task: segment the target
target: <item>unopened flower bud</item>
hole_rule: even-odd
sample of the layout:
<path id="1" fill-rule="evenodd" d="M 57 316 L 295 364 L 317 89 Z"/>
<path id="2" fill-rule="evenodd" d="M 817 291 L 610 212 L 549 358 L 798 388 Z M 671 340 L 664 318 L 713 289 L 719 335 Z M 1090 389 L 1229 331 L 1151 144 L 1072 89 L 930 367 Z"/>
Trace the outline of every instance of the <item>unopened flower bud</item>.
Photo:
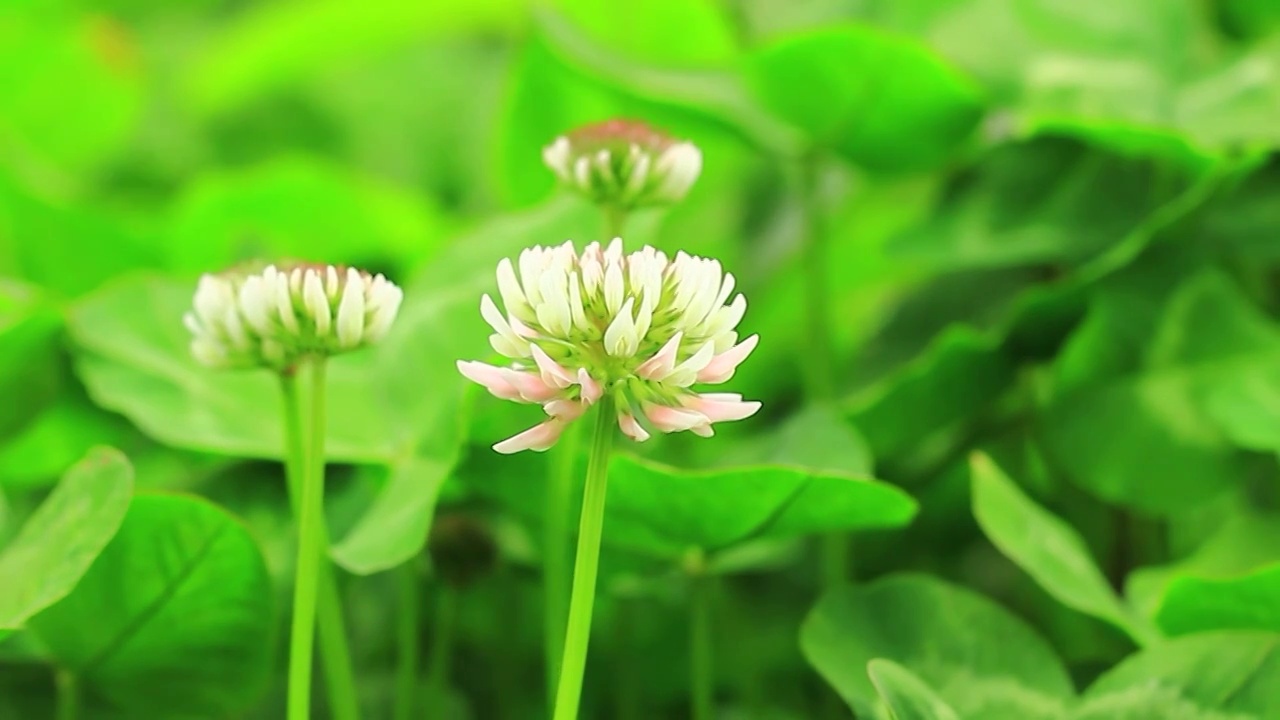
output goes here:
<path id="1" fill-rule="evenodd" d="M 385 335 L 395 317 L 403 296 L 400 289 L 381 275 L 373 276 L 357 269 L 322 265 L 302 264 L 284 267 L 268 266 L 259 272 L 230 271 L 222 274 L 205 274 L 199 281 L 192 309 L 183 319 L 193 336 L 190 350 L 198 362 L 211 367 L 229 369 L 264 367 L 280 370 L 289 369 L 306 357 L 334 355 L 373 343 Z"/>
<path id="2" fill-rule="evenodd" d="M 700 174 L 702 162 L 701 152 L 691 142 L 675 140 L 641 122 L 616 119 L 580 128 L 558 138 L 543 150 L 544 161 L 562 183 L 596 203 L 626 211 L 644 207 L 671 204 L 682 200 Z"/>

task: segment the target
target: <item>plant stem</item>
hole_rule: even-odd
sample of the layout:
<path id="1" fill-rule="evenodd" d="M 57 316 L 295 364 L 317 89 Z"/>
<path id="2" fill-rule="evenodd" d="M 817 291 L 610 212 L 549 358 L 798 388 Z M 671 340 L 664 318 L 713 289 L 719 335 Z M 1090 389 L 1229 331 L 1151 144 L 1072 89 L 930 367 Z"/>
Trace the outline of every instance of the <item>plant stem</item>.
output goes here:
<path id="1" fill-rule="evenodd" d="M 77 720 L 79 716 L 80 697 L 77 678 L 75 674 L 68 670 L 60 669 L 55 672 L 55 678 L 57 693 L 57 707 L 56 716 L 57 720 Z"/>
<path id="2" fill-rule="evenodd" d="M 807 372 L 803 374 L 808 402 L 828 402 L 834 396 L 833 363 L 830 332 L 832 327 L 831 298 L 829 279 L 829 250 L 819 178 L 822 168 L 821 155 L 814 153 L 805 158 L 802 165 L 802 191 L 807 227 L 803 246 L 802 263 L 805 277 L 803 285 L 809 347 L 805 359 Z M 821 538 L 820 560 L 823 586 L 827 589 L 840 585 L 846 580 L 849 555 L 848 538 L 844 533 L 830 533 Z"/>
<path id="3" fill-rule="evenodd" d="M 553 711 L 569 603 L 569 590 L 572 580 L 570 572 L 571 533 L 570 518 L 576 461 L 581 439 L 580 423 L 574 423 L 569 426 L 552 453 L 552 461 L 546 489 L 544 528 L 544 642 L 548 707 Z"/>
<path id="4" fill-rule="evenodd" d="M 565 645 L 555 705 L 554 720 L 577 720 L 590 634 L 607 488 L 608 464 L 614 433 L 614 410 L 611 397 L 606 394 L 597 404 L 596 426 L 587 471 Z"/>
<path id="5" fill-rule="evenodd" d="M 439 718 L 444 716 L 446 709 L 446 695 L 452 650 L 453 632 L 456 621 L 458 590 L 447 583 L 442 582 L 438 586 L 431 649 L 428 690 L 432 711 L 427 717 Z"/>
<path id="6" fill-rule="evenodd" d="M 705 573 L 705 563 L 702 551 L 698 550 L 689 575 L 691 586 L 690 650 L 692 716 L 693 720 L 712 720 L 714 713 L 714 679 L 712 621 L 712 589 L 713 577 Z"/>
<path id="7" fill-rule="evenodd" d="M 409 559 L 395 571 L 399 597 L 398 648 L 399 657 L 396 678 L 396 697 L 394 713 L 395 720 L 411 720 L 415 717 L 419 659 L 419 579 L 417 575 L 415 559 Z"/>
<path id="8" fill-rule="evenodd" d="M 309 720 L 313 646 L 316 627 L 316 602 L 324 539 L 324 487 L 325 393 L 325 360 L 317 357 L 311 365 L 312 381 L 309 451 L 299 504 L 299 537 L 289 664 L 288 697 L 288 720 Z"/>
<path id="9" fill-rule="evenodd" d="M 606 242 L 615 238 L 623 237 L 627 215 L 627 211 L 619 206 L 613 205 L 605 205 L 603 208 L 605 219 Z"/>
<path id="10" fill-rule="evenodd" d="M 335 720 L 359 720 L 359 709 L 352 665 L 347 640 L 340 596 L 332 565 L 327 561 L 328 543 L 327 529 L 322 526 L 322 560 L 320 567 L 317 607 L 319 652 L 324 670 L 330 710 Z M 300 508 L 303 477 L 308 466 L 302 424 L 302 413 L 296 376 L 292 371 L 280 375 L 283 403 L 286 453 L 285 458 L 286 480 L 295 519 L 300 525 Z"/>

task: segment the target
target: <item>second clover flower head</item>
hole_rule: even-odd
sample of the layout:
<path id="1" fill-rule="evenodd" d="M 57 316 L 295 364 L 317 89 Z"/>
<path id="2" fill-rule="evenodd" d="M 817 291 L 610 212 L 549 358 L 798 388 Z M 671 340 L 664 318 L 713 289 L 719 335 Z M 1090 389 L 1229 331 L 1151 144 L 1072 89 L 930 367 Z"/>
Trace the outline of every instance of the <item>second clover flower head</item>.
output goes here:
<path id="1" fill-rule="evenodd" d="M 564 184 L 595 203 L 628 211 L 638 208 L 671 204 L 682 200 L 700 174 L 702 163 L 701 151 L 690 142 L 676 140 L 640 122 L 616 119 L 580 128 L 558 138 L 543 150 L 544 162 Z"/>
<path id="2" fill-rule="evenodd" d="M 269 368 L 284 372 L 308 357 L 333 355 L 363 347 L 380 339 L 389 330 L 403 298 L 402 290 L 381 275 L 374 276 L 359 270 L 326 265 L 301 264 L 278 267 L 272 264 L 258 272 L 232 271 L 201 276 L 191 310 L 183 319 L 192 334 L 191 351 L 196 360 L 207 366 L 223 369 Z"/>
<path id="3" fill-rule="evenodd" d="M 734 288 L 734 276 L 723 272 L 718 261 L 678 253 L 673 260 L 651 246 L 625 256 L 617 239 L 605 249 L 593 242 L 579 255 L 570 242 L 555 248 L 536 247 L 523 251 L 517 267 L 506 258 L 498 265 L 497 278 L 505 314 L 487 294 L 481 300 L 481 314 L 495 331 L 490 340 L 495 349 L 515 362 L 506 368 L 473 361 L 458 361 L 460 372 L 502 399 L 542 405 L 550 419 L 494 446 L 499 453 L 549 449 L 567 426 L 603 397 L 610 396 L 622 432 L 638 442 L 650 438 L 648 428 L 667 433 L 686 430 L 710 437 L 714 422 L 745 419 L 761 406 L 730 393 L 699 393 L 693 386 L 726 382 L 758 343 L 755 335 L 740 342 L 735 328 L 745 312 L 746 299 L 740 294 L 729 300 Z"/>

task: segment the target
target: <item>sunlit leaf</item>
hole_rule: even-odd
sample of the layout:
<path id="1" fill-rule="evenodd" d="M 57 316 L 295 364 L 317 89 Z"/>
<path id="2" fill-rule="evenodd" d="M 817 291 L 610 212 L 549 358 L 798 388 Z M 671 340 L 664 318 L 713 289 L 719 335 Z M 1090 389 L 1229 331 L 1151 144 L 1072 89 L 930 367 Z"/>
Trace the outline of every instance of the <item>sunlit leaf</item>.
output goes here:
<path id="1" fill-rule="evenodd" d="M 959 715 L 925 683 L 907 669 L 890 660 L 876 659 L 868 662 L 868 674 L 879 695 L 889 707 L 895 720 L 959 720 Z"/>

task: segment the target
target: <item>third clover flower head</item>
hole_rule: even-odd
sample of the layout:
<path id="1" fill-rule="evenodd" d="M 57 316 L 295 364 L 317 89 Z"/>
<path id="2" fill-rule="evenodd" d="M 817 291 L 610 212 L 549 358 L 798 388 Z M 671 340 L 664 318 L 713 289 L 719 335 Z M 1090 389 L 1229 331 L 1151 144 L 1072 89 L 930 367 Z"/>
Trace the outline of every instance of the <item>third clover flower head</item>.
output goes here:
<path id="1" fill-rule="evenodd" d="M 403 298 L 402 290 L 383 277 L 351 268 L 322 265 L 302 264 L 278 267 L 272 264 L 257 272 L 234 270 L 218 274 L 207 274 L 201 277 L 194 297 L 193 310 L 183 318 L 192 335 L 191 353 L 201 364 L 224 369 L 270 368 L 284 372 L 308 356 L 327 356 L 353 350 L 379 340 L 388 331 Z"/>
<path id="2" fill-rule="evenodd" d="M 712 423 L 749 418 L 761 404 L 744 400 L 737 394 L 696 392 L 695 383 L 724 383 L 758 343 L 755 334 L 740 343 L 735 329 L 747 305 L 741 293 L 728 302 L 734 288 L 734 276 L 723 272 L 718 261 L 678 253 L 673 260 L 651 246 L 625 256 L 617 239 L 605 249 L 593 242 L 579 255 L 570 242 L 555 248 L 534 247 L 521 253 L 517 269 L 507 258 L 498 265 L 497 278 L 505 314 L 487 294 L 481 300 L 481 314 L 496 332 L 490 337 L 494 349 L 515 361 L 510 368 L 459 360 L 459 371 L 501 399 L 542 405 L 550 419 L 495 446 L 496 451 L 545 450 L 555 443 L 565 428 L 605 395 L 611 397 L 621 431 L 636 441 L 648 439 L 647 427 L 663 432 L 690 430 L 702 436 L 712 436 Z"/>
<path id="3" fill-rule="evenodd" d="M 543 150 L 544 162 L 564 184 L 596 203 L 615 207 L 624 211 L 679 202 L 685 196 L 700 174 L 703 159 L 697 147 L 690 142 L 678 141 L 638 121 L 612 120 L 580 128 L 558 138 Z"/>

